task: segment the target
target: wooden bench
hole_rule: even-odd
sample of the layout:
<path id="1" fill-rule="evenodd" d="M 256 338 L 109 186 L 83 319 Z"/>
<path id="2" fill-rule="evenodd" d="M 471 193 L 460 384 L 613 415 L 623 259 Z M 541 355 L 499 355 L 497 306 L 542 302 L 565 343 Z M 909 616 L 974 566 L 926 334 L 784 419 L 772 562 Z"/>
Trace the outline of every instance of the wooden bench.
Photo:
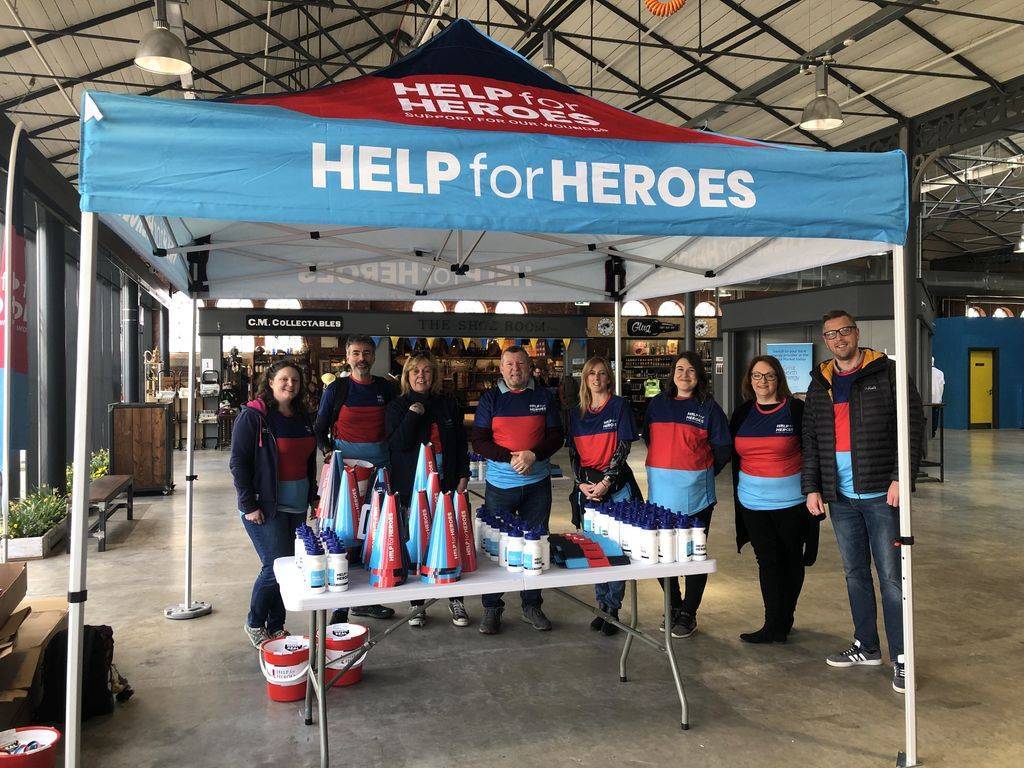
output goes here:
<path id="1" fill-rule="evenodd" d="M 89 512 L 97 511 L 97 520 L 90 524 L 86 535 L 92 536 L 98 529 L 98 552 L 106 551 L 106 520 L 118 510 L 122 508 L 126 510 L 127 520 L 133 520 L 134 494 L 134 483 L 132 475 L 108 475 L 97 479 L 90 480 L 89 489 Z M 70 552 L 70 533 L 67 538 L 66 547 Z M 116 500 L 123 496 L 124 500 Z"/>

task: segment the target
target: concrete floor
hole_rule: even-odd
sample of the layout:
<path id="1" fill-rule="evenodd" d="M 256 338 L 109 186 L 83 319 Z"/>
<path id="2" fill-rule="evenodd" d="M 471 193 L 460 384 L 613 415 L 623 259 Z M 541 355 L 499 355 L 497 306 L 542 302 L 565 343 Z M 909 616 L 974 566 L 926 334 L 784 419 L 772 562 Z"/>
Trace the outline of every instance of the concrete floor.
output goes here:
<path id="1" fill-rule="evenodd" d="M 892 766 L 903 743 L 903 700 L 889 688 L 889 667 L 837 670 L 825 666 L 824 655 L 845 647 L 853 631 L 833 535 L 826 522 L 818 564 L 810 569 L 797 616 L 797 630 L 787 645 L 747 646 L 736 635 L 760 626 L 761 610 L 753 552 L 735 553 L 731 496 L 723 483 L 709 549 L 720 565 L 705 594 L 698 635 L 676 643 L 691 706 L 692 731 L 679 731 L 677 701 L 664 659 L 643 645 L 633 646 L 629 684 L 619 684 L 616 665 L 622 637 L 608 639 L 587 630 L 590 615 L 554 595 L 544 604 L 555 624 L 553 633 L 536 633 L 509 611 L 503 635 L 484 638 L 474 628 L 455 629 L 440 606 L 424 631 L 400 630 L 369 657 L 361 685 L 331 692 L 331 753 L 336 765 L 401 766 L 669 765 L 708 766 Z M 316 729 L 303 726 L 300 705 L 268 702 L 254 654 L 241 631 L 257 560 L 235 511 L 225 452 L 204 451 L 198 455 L 194 597 L 214 603 L 212 616 L 180 624 L 163 619 L 162 608 L 183 598 L 184 485 L 170 497 L 143 498 L 134 523 L 112 518 L 108 552 L 98 554 L 90 544 L 87 622 L 115 627 L 115 663 L 137 691 L 132 702 L 85 726 L 84 753 L 87 766 L 288 766 L 317 764 Z M 924 484 L 915 497 L 915 584 L 919 673 L 919 756 L 927 766 L 1024 766 L 1021 568 L 1024 527 L 1019 509 L 1024 490 L 1024 431 L 948 433 L 946 485 Z M 30 565 L 30 595 L 64 594 L 67 586 L 67 558 L 61 555 Z M 657 584 L 641 584 L 641 624 L 651 626 L 660 618 L 661 598 Z M 558 491 L 552 528 L 568 527 L 567 490 Z M 292 616 L 289 625 L 300 632 L 306 617 Z M 480 617 L 479 603 L 470 602 L 473 619 Z"/>

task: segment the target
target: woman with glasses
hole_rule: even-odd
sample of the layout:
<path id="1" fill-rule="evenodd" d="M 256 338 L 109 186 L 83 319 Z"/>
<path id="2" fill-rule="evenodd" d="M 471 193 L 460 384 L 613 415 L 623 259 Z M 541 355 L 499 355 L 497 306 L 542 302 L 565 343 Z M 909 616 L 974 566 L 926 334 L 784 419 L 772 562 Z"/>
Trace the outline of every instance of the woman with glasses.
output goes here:
<path id="1" fill-rule="evenodd" d="M 696 352 L 688 351 L 676 356 L 672 366 L 672 377 L 665 392 L 651 399 L 646 414 L 644 436 L 648 444 L 647 468 L 649 502 L 698 519 L 705 529 L 709 527 L 716 500 L 715 477 L 731 459 L 731 441 L 725 414 L 713 398 L 702 360 Z M 672 637 L 683 638 L 692 636 L 697 630 L 696 616 L 707 581 L 707 575 L 685 576 L 685 597 L 681 596 L 677 578 L 666 579 L 662 585 L 670 591 L 672 615 L 665 619 L 671 622 Z"/>
<path id="2" fill-rule="evenodd" d="M 734 411 L 730 424 L 734 447 L 733 471 L 738 551 L 748 540 L 752 543 L 758 564 L 760 585 L 764 604 L 764 623 L 760 629 L 739 635 L 742 641 L 750 643 L 785 642 L 793 624 L 796 605 L 804 580 L 805 548 L 812 564 L 816 553 L 818 527 L 807 511 L 801 488 L 803 402 L 793 397 L 780 363 L 774 356 L 764 355 L 752 359 L 741 384 L 741 392 L 745 402 Z"/>

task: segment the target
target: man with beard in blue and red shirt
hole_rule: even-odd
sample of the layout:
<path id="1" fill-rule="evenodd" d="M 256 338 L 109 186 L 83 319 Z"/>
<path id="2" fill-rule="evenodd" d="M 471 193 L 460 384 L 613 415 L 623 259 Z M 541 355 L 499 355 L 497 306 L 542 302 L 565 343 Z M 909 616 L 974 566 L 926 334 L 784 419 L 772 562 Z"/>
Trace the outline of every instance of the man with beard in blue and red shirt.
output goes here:
<path id="1" fill-rule="evenodd" d="M 522 521 L 524 528 L 547 528 L 551 509 L 551 489 L 549 459 L 562 445 L 563 438 L 559 407 L 550 390 L 537 386 L 530 375 L 531 360 L 523 348 L 514 345 L 503 352 L 500 364 L 502 378 L 494 388 L 483 393 L 476 409 L 472 434 L 473 450 L 488 460 L 485 504 L 488 509 L 511 515 Z M 541 631 L 551 630 L 551 623 L 541 609 L 541 590 L 527 590 L 521 593 L 524 621 Z M 482 634 L 498 634 L 504 603 L 500 593 L 482 596 L 484 613 L 479 629 Z"/>
<path id="2" fill-rule="evenodd" d="M 315 435 L 325 453 L 338 450 L 344 458 L 368 461 L 377 466 L 388 466 L 388 452 L 384 431 L 384 414 L 387 403 L 394 398 L 394 387 L 388 380 L 372 375 L 371 370 L 375 360 L 376 345 L 371 337 L 355 335 L 346 340 L 346 361 L 351 369 L 351 376 L 339 378 L 327 386 L 322 396 L 314 428 Z M 394 615 L 394 609 L 379 605 L 353 607 L 352 615 L 386 620 Z M 332 623 L 347 622 L 348 609 L 338 609 L 332 616 Z"/>

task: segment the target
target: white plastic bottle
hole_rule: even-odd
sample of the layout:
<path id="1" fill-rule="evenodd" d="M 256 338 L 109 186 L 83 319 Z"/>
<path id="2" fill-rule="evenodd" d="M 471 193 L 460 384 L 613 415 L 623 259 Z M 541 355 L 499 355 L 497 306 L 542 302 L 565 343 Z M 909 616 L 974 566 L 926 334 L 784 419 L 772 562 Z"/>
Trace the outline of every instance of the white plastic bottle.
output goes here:
<path id="1" fill-rule="evenodd" d="M 508 568 L 507 550 L 509 539 L 509 531 L 503 524 L 500 530 L 500 537 L 498 541 L 497 560 L 499 567 L 506 569 Z"/>
<path id="2" fill-rule="evenodd" d="M 686 515 L 678 515 L 676 522 L 676 562 L 687 562 L 691 561 L 691 556 L 690 547 L 691 543 L 689 519 Z"/>
<path id="3" fill-rule="evenodd" d="M 347 555 L 344 551 L 340 553 L 330 553 L 326 556 L 327 578 L 327 591 L 332 592 L 340 592 L 347 591 L 349 586 L 348 561 Z"/>
<path id="4" fill-rule="evenodd" d="M 530 530 L 525 533 L 522 554 L 522 571 L 525 576 L 531 576 L 540 575 L 543 570 L 543 545 L 540 539 L 540 536 L 536 530 Z"/>
<path id="5" fill-rule="evenodd" d="M 628 514 L 623 517 L 620 525 L 619 538 L 618 542 L 625 556 L 632 558 L 632 545 L 634 529 Z"/>
<path id="6" fill-rule="evenodd" d="M 515 573 L 519 573 L 523 571 L 523 563 L 524 539 L 523 532 L 518 528 L 513 527 L 509 532 L 507 539 L 506 549 L 507 571 Z"/>
<path id="7" fill-rule="evenodd" d="M 546 571 L 550 569 L 551 565 L 551 559 L 549 535 L 548 533 L 542 533 L 540 536 L 540 540 L 542 548 L 542 570 Z"/>
<path id="8" fill-rule="evenodd" d="M 611 512 L 608 517 L 608 530 L 607 537 L 614 542 L 618 542 L 621 531 L 621 520 L 619 514 L 616 512 Z"/>
<path id="9" fill-rule="evenodd" d="M 478 480 L 482 483 L 486 482 L 487 470 L 487 461 L 485 458 L 481 457 L 478 467 Z"/>
<path id="10" fill-rule="evenodd" d="M 294 544 L 294 561 L 296 566 L 300 573 L 303 571 L 303 567 L 305 554 L 305 543 L 303 538 L 297 533 Z"/>
<path id="11" fill-rule="evenodd" d="M 641 528 L 638 536 L 641 562 L 645 564 L 658 563 L 658 535 L 653 522 L 647 521 Z"/>
<path id="12" fill-rule="evenodd" d="M 327 588 L 326 555 L 322 554 L 311 555 L 307 553 L 304 558 L 304 568 L 305 584 L 308 590 L 312 593 L 321 593 L 325 592 Z"/>
<path id="13" fill-rule="evenodd" d="M 589 506 L 584 507 L 583 521 L 583 527 L 582 529 L 584 533 L 589 533 L 594 532 L 594 520 L 597 514 L 597 510 Z"/>
<path id="14" fill-rule="evenodd" d="M 658 562 L 663 563 L 671 563 L 675 562 L 676 556 L 676 531 L 670 518 L 660 518 L 658 533 Z"/>
<path id="15" fill-rule="evenodd" d="M 699 520 L 693 520 L 694 525 L 690 530 L 692 541 L 692 559 L 695 561 L 703 561 L 707 560 L 707 530 Z"/>

